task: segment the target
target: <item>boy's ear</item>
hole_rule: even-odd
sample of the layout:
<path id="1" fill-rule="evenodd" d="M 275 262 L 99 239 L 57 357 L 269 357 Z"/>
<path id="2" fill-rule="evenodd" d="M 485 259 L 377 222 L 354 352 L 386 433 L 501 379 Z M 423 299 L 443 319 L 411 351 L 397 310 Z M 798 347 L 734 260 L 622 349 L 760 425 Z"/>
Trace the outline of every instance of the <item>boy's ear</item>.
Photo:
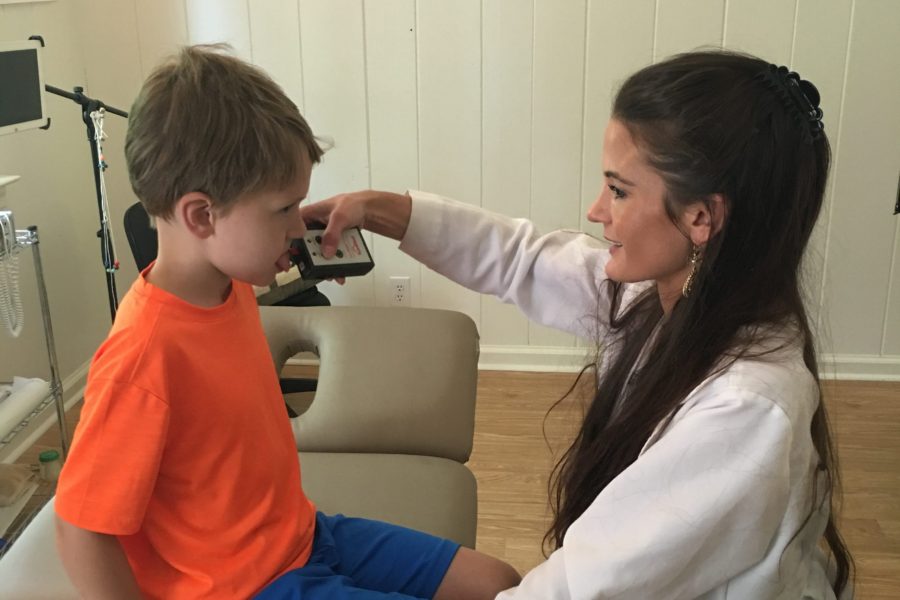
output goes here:
<path id="1" fill-rule="evenodd" d="M 189 232 L 201 239 L 205 239 L 211 236 L 214 232 L 213 204 L 210 198 L 201 192 L 190 192 L 179 198 L 176 204 L 176 216 L 182 221 Z"/>
<path id="2" fill-rule="evenodd" d="M 723 229 L 726 216 L 726 203 L 723 195 L 719 193 L 710 195 L 705 201 L 696 201 L 685 209 L 681 219 L 683 227 L 694 245 L 702 246 Z"/>

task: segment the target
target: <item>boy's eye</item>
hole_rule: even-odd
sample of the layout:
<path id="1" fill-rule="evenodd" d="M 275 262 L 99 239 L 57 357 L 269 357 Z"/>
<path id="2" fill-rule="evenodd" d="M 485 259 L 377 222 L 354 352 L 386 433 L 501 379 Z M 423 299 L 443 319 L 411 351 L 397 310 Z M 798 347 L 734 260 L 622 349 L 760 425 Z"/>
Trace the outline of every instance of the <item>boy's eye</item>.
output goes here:
<path id="1" fill-rule="evenodd" d="M 609 183 L 608 187 L 613 193 L 615 199 L 621 199 L 626 196 L 625 192 L 616 186 Z"/>
<path id="2" fill-rule="evenodd" d="M 282 214 L 283 213 L 288 213 L 292 210 L 296 208 L 297 204 L 289 204 L 281 209 Z"/>

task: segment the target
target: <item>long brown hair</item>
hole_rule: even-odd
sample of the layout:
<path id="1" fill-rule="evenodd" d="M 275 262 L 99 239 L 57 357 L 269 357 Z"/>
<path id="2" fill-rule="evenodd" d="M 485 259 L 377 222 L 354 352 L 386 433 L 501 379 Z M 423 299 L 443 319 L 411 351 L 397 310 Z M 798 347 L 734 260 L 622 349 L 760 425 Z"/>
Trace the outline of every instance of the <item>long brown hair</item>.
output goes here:
<path id="1" fill-rule="evenodd" d="M 569 527 L 615 477 L 635 461 L 656 426 L 670 418 L 689 393 L 706 377 L 740 357 L 749 355 L 767 327 L 788 325 L 797 330 L 807 368 L 819 383 L 813 339 L 801 293 L 801 260 L 822 205 L 830 159 L 830 146 L 824 133 L 812 142 L 788 106 L 759 80 L 769 64 L 750 56 L 724 51 L 686 53 L 640 70 L 624 82 L 614 101 L 612 117 L 627 127 L 649 163 L 666 181 L 666 210 L 674 222 L 685 204 L 722 193 L 728 207 L 724 226 L 708 243 L 690 295 L 679 300 L 665 321 L 658 295 L 653 287 L 621 311 L 623 285 L 609 281 L 605 291 L 611 299 L 608 321 L 615 343 L 615 356 L 596 376 L 596 393 L 577 436 L 554 469 L 550 482 L 550 498 L 555 517 L 545 537 L 545 544 L 560 548 Z M 839 489 L 835 457 L 820 386 L 820 401 L 811 424 L 811 437 L 818 453 L 825 490 L 814 489 L 812 502 L 832 502 Z M 836 565 L 834 587 L 839 596 L 852 573 L 852 560 L 830 513 L 824 535 Z M 660 327 L 638 378 L 629 375 L 641 351 L 656 327 Z M 628 402 L 620 402 L 627 386 Z"/>

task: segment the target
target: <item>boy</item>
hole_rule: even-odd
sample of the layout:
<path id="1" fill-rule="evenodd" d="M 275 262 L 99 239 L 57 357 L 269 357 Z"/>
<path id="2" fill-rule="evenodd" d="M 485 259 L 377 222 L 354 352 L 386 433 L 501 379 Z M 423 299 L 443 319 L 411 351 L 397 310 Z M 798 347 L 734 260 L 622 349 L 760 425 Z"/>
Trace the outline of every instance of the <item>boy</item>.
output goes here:
<path id="1" fill-rule="evenodd" d="M 290 268 L 289 243 L 306 232 L 298 207 L 307 194 L 311 169 L 323 154 L 306 122 L 280 88 L 261 71 L 212 47 L 191 47 L 157 69 L 145 83 L 131 111 L 125 149 L 132 187 L 158 226 L 159 258 L 142 273 L 124 299 L 113 327 L 92 361 L 81 420 L 56 493 L 57 541 L 66 570 L 84 598 L 241 598 L 287 594 L 300 598 L 383 597 L 487 598 L 518 582 L 518 576 L 507 564 L 432 536 L 381 523 L 319 515 L 302 490 L 296 450 L 250 284 L 268 286 L 278 271 Z"/>

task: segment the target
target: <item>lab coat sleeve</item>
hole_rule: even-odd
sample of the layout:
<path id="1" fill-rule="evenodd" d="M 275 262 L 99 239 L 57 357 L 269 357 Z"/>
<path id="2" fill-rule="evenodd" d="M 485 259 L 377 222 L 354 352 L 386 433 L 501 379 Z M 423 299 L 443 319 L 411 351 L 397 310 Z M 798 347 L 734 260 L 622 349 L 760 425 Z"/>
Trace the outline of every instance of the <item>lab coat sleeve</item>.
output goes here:
<path id="1" fill-rule="evenodd" d="M 788 416 L 771 401 L 736 389 L 733 395 L 716 397 L 682 410 L 663 435 L 602 491 L 581 517 L 569 528 L 562 548 L 524 577 L 520 586 L 499 594 L 498 600 L 580 600 L 614 598 L 621 600 L 672 600 L 697 598 L 762 560 L 780 524 L 789 498 L 789 458 L 793 434 Z"/>
<path id="2" fill-rule="evenodd" d="M 606 280 L 605 267 L 609 255 L 600 240 L 579 232 L 557 231 L 541 236 L 529 220 L 511 218 L 425 192 L 409 191 L 413 200 L 411 220 L 399 248 L 433 270 L 474 291 L 495 296 L 504 302 L 514 304 L 535 322 L 594 340 L 603 332 L 597 327 L 607 320 L 609 304 L 602 283 Z"/>

